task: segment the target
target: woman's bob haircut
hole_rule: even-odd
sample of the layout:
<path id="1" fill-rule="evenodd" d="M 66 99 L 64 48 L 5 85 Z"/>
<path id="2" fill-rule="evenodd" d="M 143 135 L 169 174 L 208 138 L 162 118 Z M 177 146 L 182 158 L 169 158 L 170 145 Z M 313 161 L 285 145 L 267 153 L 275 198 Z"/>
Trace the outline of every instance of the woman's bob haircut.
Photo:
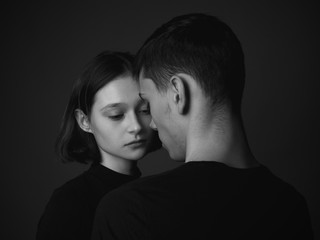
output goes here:
<path id="1" fill-rule="evenodd" d="M 90 118 L 91 109 L 94 102 L 94 97 L 98 90 L 116 78 L 123 76 L 132 75 L 132 66 L 134 57 L 129 53 L 104 51 L 91 60 L 85 67 L 85 68 L 79 79 L 75 83 L 69 101 L 63 116 L 60 130 L 56 140 L 55 147 L 56 153 L 61 160 L 65 162 L 75 161 L 82 163 L 94 162 L 97 163 L 101 161 L 101 156 L 96 142 L 93 135 L 82 130 L 77 123 L 75 116 L 75 110 L 79 109 Z"/>

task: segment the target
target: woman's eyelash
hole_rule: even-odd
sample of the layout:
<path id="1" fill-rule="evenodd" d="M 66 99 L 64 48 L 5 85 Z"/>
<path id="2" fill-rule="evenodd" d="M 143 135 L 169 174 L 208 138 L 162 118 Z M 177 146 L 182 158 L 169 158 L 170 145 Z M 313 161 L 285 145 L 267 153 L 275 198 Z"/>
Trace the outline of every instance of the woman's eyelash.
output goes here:
<path id="1" fill-rule="evenodd" d="M 118 114 L 120 115 L 116 115 L 108 116 L 111 120 L 120 120 L 123 116 L 123 114 Z"/>
<path id="2" fill-rule="evenodd" d="M 107 115 L 108 118 L 114 121 L 120 120 L 124 117 L 124 113 L 120 113 L 122 114 Z M 147 105 L 142 108 L 138 110 L 138 113 L 141 114 L 148 115 L 150 114 L 150 110 L 149 105 Z"/>

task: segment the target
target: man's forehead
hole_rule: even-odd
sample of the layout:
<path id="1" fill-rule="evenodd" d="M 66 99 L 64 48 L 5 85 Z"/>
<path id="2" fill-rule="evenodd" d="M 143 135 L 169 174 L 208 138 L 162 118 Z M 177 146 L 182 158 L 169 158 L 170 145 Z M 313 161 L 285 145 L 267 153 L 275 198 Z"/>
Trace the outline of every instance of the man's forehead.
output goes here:
<path id="1" fill-rule="evenodd" d="M 141 95 L 142 96 L 146 95 L 155 94 L 155 91 L 157 91 L 156 85 L 155 85 L 154 81 L 150 78 L 144 75 L 144 69 L 142 69 L 139 74 L 139 81 L 140 91 L 139 91 Z"/>
<path id="2" fill-rule="evenodd" d="M 139 81 L 144 78 L 144 69 L 142 68 L 139 73 L 138 80 L 139 78 Z"/>
<path id="3" fill-rule="evenodd" d="M 145 77 L 140 75 L 139 78 L 140 92 L 146 91 L 150 91 L 152 88 L 154 84 L 152 80 L 149 78 L 145 78 Z"/>

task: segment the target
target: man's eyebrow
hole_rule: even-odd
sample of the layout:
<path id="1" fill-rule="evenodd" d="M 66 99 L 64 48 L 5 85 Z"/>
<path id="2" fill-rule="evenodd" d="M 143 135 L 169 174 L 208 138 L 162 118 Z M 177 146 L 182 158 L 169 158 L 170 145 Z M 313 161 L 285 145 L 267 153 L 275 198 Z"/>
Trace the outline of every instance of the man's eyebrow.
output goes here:
<path id="1" fill-rule="evenodd" d="M 139 97 L 143 100 L 144 100 L 146 99 L 142 96 L 146 95 L 143 93 L 139 93 Z"/>

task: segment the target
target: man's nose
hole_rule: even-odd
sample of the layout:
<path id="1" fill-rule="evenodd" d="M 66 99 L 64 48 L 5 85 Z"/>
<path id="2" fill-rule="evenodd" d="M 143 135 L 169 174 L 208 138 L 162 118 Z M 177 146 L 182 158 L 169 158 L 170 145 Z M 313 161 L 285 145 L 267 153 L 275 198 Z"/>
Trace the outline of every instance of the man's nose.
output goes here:
<path id="1" fill-rule="evenodd" d="M 150 123 L 150 128 L 152 128 L 152 129 L 157 131 L 157 127 L 153 120 L 153 118 Z"/>

